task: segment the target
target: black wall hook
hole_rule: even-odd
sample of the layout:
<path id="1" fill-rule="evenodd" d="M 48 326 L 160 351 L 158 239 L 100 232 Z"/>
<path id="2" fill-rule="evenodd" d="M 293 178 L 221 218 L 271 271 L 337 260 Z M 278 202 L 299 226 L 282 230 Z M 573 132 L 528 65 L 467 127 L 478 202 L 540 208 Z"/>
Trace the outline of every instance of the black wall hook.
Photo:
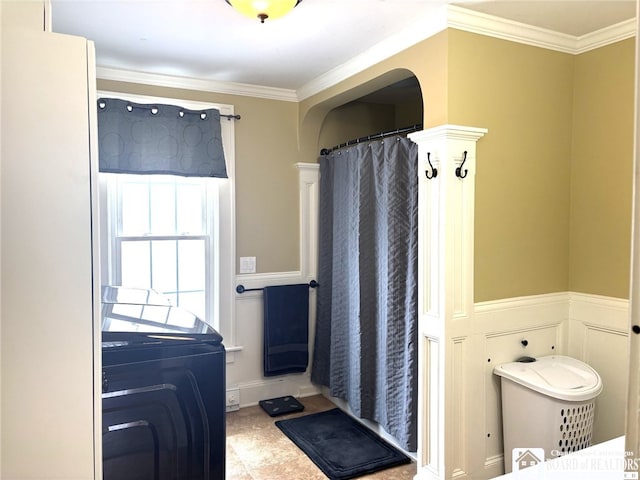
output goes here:
<path id="1" fill-rule="evenodd" d="M 433 167 L 433 166 L 430 161 L 430 152 L 428 152 L 427 155 L 427 161 L 428 161 L 431 172 L 430 174 L 429 170 L 425 170 L 425 172 L 427 179 L 432 179 L 436 177 L 437 177 L 438 172 L 437 168 Z"/>
<path id="2" fill-rule="evenodd" d="M 464 164 L 466 161 L 467 155 L 467 151 L 464 151 L 463 159 L 462 162 L 459 167 L 456 168 L 455 173 L 458 178 L 465 178 L 467 175 L 468 171 L 466 168 L 462 174 L 462 168 Z"/>

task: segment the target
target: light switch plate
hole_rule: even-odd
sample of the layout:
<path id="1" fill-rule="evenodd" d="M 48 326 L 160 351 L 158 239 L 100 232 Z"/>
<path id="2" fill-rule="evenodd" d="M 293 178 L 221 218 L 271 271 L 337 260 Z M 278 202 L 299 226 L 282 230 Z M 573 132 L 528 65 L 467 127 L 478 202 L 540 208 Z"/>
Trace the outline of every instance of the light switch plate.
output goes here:
<path id="1" fill-rule="evenodd" d="M 240 257 L 240 274 L 245 274 L 256 273 L 256 257 Z"/>

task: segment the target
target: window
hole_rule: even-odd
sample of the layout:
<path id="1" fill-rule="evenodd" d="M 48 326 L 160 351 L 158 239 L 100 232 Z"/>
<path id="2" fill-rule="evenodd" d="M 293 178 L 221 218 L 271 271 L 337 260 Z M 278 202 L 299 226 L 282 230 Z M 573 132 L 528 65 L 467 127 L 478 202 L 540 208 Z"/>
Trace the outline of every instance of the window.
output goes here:
<path id="1" fill-rule="evenodd" d="M 208 293 L 216 286 L 211 274 L 214 270 L 213 241 L 215 233 L 213 226 L 217 213 L 212 200 L 216 197 L 217 179 L 186 178 L 173 176 L 106 174 L 109 199 L 109 212 L 112 243 L 112 277 L 116 285 L 153 289 L 168 296 L 174 305 L 185 308 L 203 319 L 210 319 L 211 304 Z"/>
<path id="2" fill-rule="evenodd" d="M 185 308 L 215 327 L 225 338 L 225 345 L 233 346 L 232 326 L 235 241 L 233 215 L 233 122 L 222 119 L 222 134 L 229 179 L 184 177 L 167 175 L 133 175 L 100 173 L 102 277 L 103 284 L 153 289 L 168 296 L 174 305 Z M 218 108 L 223 114 L 232 114 L 228 106 L 172 101 L 162 98 L 162 103 L 174 103 L 192 109 Z M 118 97 L 142 103 L 159 102 L 159 99 L 113 94 Z"/>

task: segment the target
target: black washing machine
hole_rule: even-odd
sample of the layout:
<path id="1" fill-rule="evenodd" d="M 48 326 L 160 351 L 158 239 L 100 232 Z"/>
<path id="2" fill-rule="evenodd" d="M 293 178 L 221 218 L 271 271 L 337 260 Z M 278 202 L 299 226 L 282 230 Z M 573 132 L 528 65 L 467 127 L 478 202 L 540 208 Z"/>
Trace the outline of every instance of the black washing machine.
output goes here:
<path id="1" fill-rule="evenodd" d="M 225 480 L 225 352 L 221 336 L 210 326 L 189 312 L 171 305 L 167 298 L 151 290 L 116 287 L 103 287 L 102 310 L 102 368 L 103 480 Z"/>

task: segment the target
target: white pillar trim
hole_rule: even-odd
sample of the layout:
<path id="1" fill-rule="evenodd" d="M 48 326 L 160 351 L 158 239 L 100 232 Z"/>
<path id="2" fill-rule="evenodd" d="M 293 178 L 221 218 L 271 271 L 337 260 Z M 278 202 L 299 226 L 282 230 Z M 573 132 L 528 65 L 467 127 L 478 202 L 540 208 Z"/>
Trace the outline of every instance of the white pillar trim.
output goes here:
<path id="1" fill-rule="evenodd" d="M 316 278 L 317 274 L 318 240 L 318 226 L 319 164 L 315 163 L 300 163 L 294 164 L 298 170 L 299 179 L 300 245 L 300 266 L 301 276 L 308 281 Z"/>
<path id="2" fill-rule="evenodd" d="M 464 325 L 473 313 L 474 222 L 476 142 L 487 133 L 487 129 L 454 125 L 443 125 L 410 134 L 409 138 L 419 145 L 419 188 L 418 317 L 419 327 L 418 436 L 417 479 L 449 479 L 455 473 L 456 477 L 464 478 L 468 456 L 464 450 L 466 443 L 462 438 L 454 438 L 457 432 L 464 431 L 464 425 L 456 424 L 457 412 L 445 411 L 452 407 L 463 409 L 463 402 L 454 402 L 452 377 L 453 338 L 456 338 L 457 348 L 464 348 Z M 463 178 L 459 178 L 456 171 L 459 167 Z"/>

